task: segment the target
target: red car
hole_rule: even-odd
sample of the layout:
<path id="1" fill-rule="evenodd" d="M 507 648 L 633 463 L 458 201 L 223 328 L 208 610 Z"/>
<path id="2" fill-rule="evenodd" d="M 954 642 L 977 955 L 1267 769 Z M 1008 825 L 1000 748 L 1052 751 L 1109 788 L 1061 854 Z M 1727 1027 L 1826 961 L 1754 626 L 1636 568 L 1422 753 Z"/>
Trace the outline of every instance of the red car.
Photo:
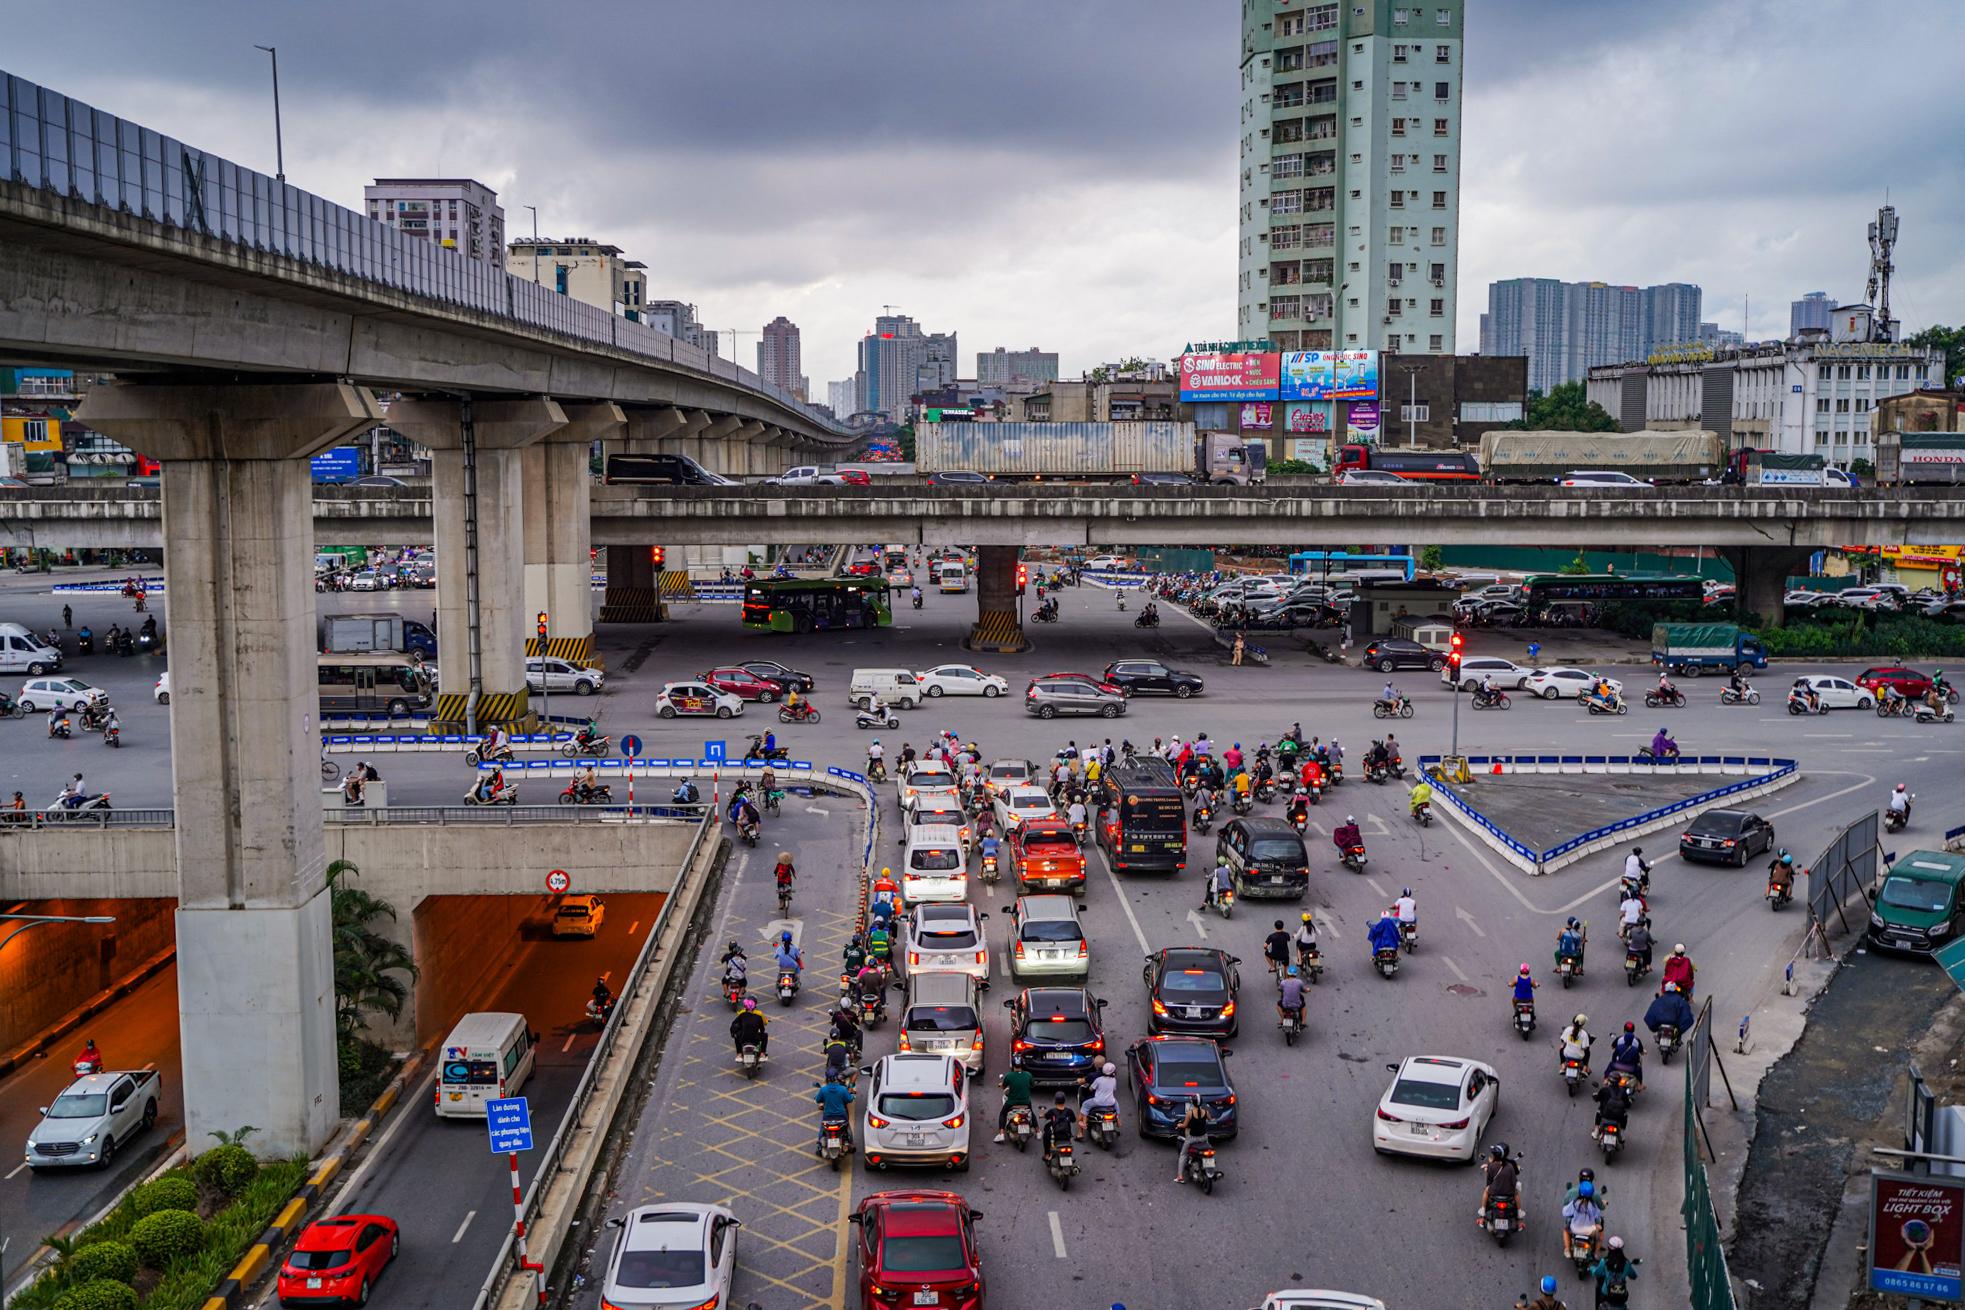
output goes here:
<path id="1" fill-rule="evenodd" d="M 1067 822 L 1055 818 L 1029 819 L 1011 831 L 1009 838 L 1011 865 L 1019 879 L 1018 886 L 1023 892 L 1054 891 L 1083 895 L 1086 889 L 1085 859 Z"/>
<path id="2" fill-rule="evenodd" d="M 277 1281 L 277 1296 L 281 1306 L 342 1301 L 359 1307 L 368 1304 L 375 1281 L 400 1250 L 398 1223 L 384 1215 L 352 1214 L 314 1221 L 304 1229 L 280 1269 Z"/>
<path id="3" fill-rule="evenodd" d="M 871 477 L 866 471 L 857 469 L 842 469 L 837 472 L 843 484 L 851 486 L 871 486 Z"/>
<path id="4" fill-rule="evenodd" d="M 858 1228 L 860 1310 L 913 1310 L 917 1307 L 933 1307 L 937 1310 L 983 1310 L 984 1279 L 973 1223 L 982 1217 L 954 1192 L 922 1190 L 881 1192 L 868 1196 L 848 1219 Z"/>
<path id="5" fill-rule="evenodd" d="M 1857 684 L 1875 693 L 1880 693 L 1884 686 L 1894 686 L 1903 697 L 1914 700 L 1921 698 L 1929 692 L 1932 682 L 1930 677 L 1914 669 L 1902 666 L 1879 666 L 1866 669 L 1854 679 Z M 1950 696 L 1955 703 L 1955 689 Z"/>
<path id="6" fill-rule="evenodd" d="M 880 566 L 877 561 L 858 561 L 850 565 L 847 571 L 850 576 L 873 577 L 879 574 Z"/>
<path id="7" fill-rule="evenodd" d="M 713 669 L 702 675 L 700 680 L 717 689 L 738 697 L 743 700 L 769 703 L 777 700 L 782 690 L 777 683 L 763 679 L 748 669 L 740 666 L 727 666 Z"/>

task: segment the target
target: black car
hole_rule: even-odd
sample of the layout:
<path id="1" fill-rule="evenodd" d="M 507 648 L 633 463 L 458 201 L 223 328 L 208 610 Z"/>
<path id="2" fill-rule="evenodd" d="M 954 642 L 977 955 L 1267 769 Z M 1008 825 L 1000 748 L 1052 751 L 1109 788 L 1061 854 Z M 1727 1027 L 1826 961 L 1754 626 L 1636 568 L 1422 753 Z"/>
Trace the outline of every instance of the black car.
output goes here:
<path id="1" fill-rule="evenodd" d="M 739 665 L 760 680 L 776 684 L 781 694 L 795 690 L 802 694 L 811 692 L 815 687 L 815 681 L 811 674 L 769 660 L 752 660 Z"/>
<path id="2" fill-rule="evenodd" d="M 1130 695 L 1145 692 L 1167 693 L 1183 699 L 1204 692 L 1204 682 L 1200 677 L 1190 672 L 1170 668 L 1159 661 L 1147 659 L 1118 660 L 1107 665 L 1103 675 L 1106 682 L 1120 687 Z"/>
<path id="3" fill-rule="evenodd" d="M 1445 655 L 1407 639 L 1387 638 L 1371 642 L 1364 650 L 1362 661 L 1364 666 L 1388 673 L 1396 669 L 1428 669 L 1437 672 L 1445 665 Z"/>
<path id="4" fill-rule="evenodd" d="M 1730 863 L 1743 867 L 1754 854 L 1772 850 L 1775 842 L 1775 827 L 1753 812 L 1735 809 L 1713 809 L 1700 814 L 1680 836 L 1679 852 L 1685 860 Z"/>
<path id="5" fill-rule="evenodd" d="M 1031 987 L 1002 1002 L 1012 1015 L 1011 1067 L 1029 1070 L 1036 1084 L 1071 1083 L 1094 1076 L 1106 1057 L 1102 1013 L 1105 1003 L 1081 987 Z"/>
<path id="6" fill-rule="evenodd" d="M 1131 480 L 1133 486 L 1193 486 L 1196 479 L 1186 473 L 1161 471 L 1163 472 L 1137 472 L 1132 475 Z"/>
<path id="7" fill-rule="evenodd" d="M 1234 1037 L 1238 1031 L 1236 996 L 1239 985 L 1238 958 L 1219 950 L 1195 947 L 1166 948 L 1147 956 L 1143 974 L 1150 1001 L 1149 1033 L 1157 1034 L 1169 1032 Z"/>
<path id="8" fill-rule="evenodd" d="M 1202 1037 L 1158 1036 L 1141 1039 L 1127 1049 L 1128 1082 L 1134 1094 L 1137 1130 L 1142 1137 L 1173 1138 L 1188 1104 L 1198 1097 L 1208 1113 L 1211 1140 L 1234 1138 L 1238 1130 L 1235 1091 L 1226 1071 L 1225 1059 L 1232 1053 L 1211 1039 Z"/>

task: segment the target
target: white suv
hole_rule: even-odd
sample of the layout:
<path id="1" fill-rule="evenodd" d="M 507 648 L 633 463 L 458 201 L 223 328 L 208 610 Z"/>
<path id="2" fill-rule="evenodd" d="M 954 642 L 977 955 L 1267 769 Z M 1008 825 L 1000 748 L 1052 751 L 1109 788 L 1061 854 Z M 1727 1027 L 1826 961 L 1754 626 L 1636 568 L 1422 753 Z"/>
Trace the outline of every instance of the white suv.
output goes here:
<path id="1" fill-rule="evenodd" d="M 874 1167 L 911 1164 L 969 1169 L 971 1117 L 968 1102 L 968 1075 L 961 1063 L 947 1054 L 903 1053 L 885 1056 L 870 1068 L 871 1080 L 866 1093 L 861 1144 L 867 1164 Z"/>
<path id="2" fill-rule="evenodd" d="M 1533 671 L 1504 658 L 1488 656 L 1463 657 L 1460 668 L 1459 689 L 1470 692 L 1480 685 L 1483 679 L 1491 676 L 1497 688 L 1508 689 L 1520 689 Z M 1439 676 L 1443 685 L 1453 685 L 1454 679 L 1449 670 L 1443 667 Z"/>

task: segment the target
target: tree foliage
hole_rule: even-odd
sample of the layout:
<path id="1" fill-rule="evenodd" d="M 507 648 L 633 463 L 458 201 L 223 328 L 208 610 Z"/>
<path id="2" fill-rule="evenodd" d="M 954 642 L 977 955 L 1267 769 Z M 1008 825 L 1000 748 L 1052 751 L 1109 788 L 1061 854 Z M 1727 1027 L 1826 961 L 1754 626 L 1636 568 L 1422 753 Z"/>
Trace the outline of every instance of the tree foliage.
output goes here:
<path id="1" fill-rule="evenodd" d="M 347 1035 L 367 1026 L 366 1014 L 379 1011 L 393 1019 L 399 1016 L 408 997 L 408 985 L 419 973 L 408 947 L 382 933 L 376 926 L 383 920 L 395 921 L 398 912 L 391 903 L 358 888 L 344 886 L 338 881 L 343 874 L 360 872 L 350 861 L 335 861 L 326 871 L 331 890 L 332 939 L 338 1032 Z"/>
<path id="2" fill-rule="evenodd" d="M 1445 567 L 1444 552 L 1441 546 L 1435 544 L 1422 547 L 1419 558 L 1419 567 L 1426 572 L 1433 573 L 1439 572 Z"/>
<path id="3" fill-rule="evenodd" d="M 1954 327 L 1934 325 L 1906 338 L 1906 343 L 1914 346 L 1941 349 L 1945 357 L 1944 376 L 1939 386 L 1948 388 L 1954 380 L 1965 375 L 1965 325 Z"/>
<path id="4" fill-rule="evenodd" d="M 1599 405 L 1588 400 L 1584 383 L 1580 381 L 1559 383 L 1545 395 L 1539 391 L 1530 390 L 1524 419 L 1504 426 L 1519 430 L 1544 431 L 1616 432 L 1620 429 L 1617 421 Z"/>

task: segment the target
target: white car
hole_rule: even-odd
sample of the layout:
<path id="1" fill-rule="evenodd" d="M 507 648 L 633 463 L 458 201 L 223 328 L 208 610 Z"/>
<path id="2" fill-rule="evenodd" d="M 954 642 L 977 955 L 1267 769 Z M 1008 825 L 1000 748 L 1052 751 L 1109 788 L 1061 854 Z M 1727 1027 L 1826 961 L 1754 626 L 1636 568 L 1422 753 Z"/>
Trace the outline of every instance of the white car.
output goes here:
<path id="1" fill-rule="evenodd" d="M 744 713 L 744 703 L 739 697 L 699 682 L 667 683 L 656 696 L 656 712 L 660 718 L 671 719 L 681 716 L 711 716 L 721 719 L 727 719 Z"/>
<path id="2" fill-rule="evenodd" d="M 526 673 L 528 688 L 533 691 L 545 691 L 551 693 L 570 692 L 586 697 L 595 693 L 604 685 L 604 673 L 600 669 L 581 665 L 555 657 L 528 659 Z"/>
<path id="3" fill-rule="evenodd" d="M 1100 555 L 1087 560 L 1083 568 L 1088 571 L 1121 571 L 1130 568 L 1129 562 L 1122 557 L 1114 555 Z"/>
<path id="4" fill-rule="evenodd" d="M 348 589 L 352 591 L 367 591 L 371 592 L 383 589 L 379 576 L 375 572 L 365 571 L 356 574 L 352 577 Z"/>
<path id="5" fill-rule="evenodd" d="M 672 1202 L 635 1208 L 608 1225 L 619 1227 L 621 1234 L 608 1265 L 601 1297 L 605 1304 L 624 1310 L 674 1310 L 727 1304 L 735 1267 L 737 1231 L 742 1225 L 729 1209 L 715 1204 Z"/>
<path id="6" fill-rule="evenodd" d="M 1566 474 L 1558 481 L 1558 485 L 1568 488 L 1653 489 L 1653 484 L 1624 472 L 1607 470 L 1576 470 Z"/>
<path id="7" fill-rule="evenodd" d="M 168 706 L 171 698 L 171 676 L 168 669 L 160 674 L 153 689 L 153 698 L 158 704 Z"/>
<path id="8" fill-rule="evenodd" d="M 998 831 L 1005 835 L 1028 819 L 1055 816 L 1057 812 L 1049 794 L 1038 786 L 1015 786 L 998 790 L 992 800 Z"/>
<path id="9" fill-rule="evenodd" d="M 1383 470 L 1351 469 L 1343 472 L 1337 479 L 1337 485 L 1346 486 L 1385 486 L 1408 485 L 1408 480 L 1396 474 Z"/>
<path id="10" fill-rule="evenodd" d="M 868 1165 L 916 1164 L 968 1170 L 972 1116 L 969 1112 L 968 1075 L 960 1062 L 944 1054 L 900 1053 L 882 1057 L 873 1067 L 865 1092 L 861 1145 Z"/>
<path id="11" fill-rule="evenodd" d="M 1379 1299 L 1365 1295 L 1324 1289 L 1284 1289 L 1268 1295 L 1256 1310 L 1387 1310 L 1386 1304 Z"/>
<path id="12" fill-rule="evenodd" d="M 947 664 L 916 673 L 916 679 L 928 697 L 953 696 L 979 696 L 994 698 L 1006 694 L 1008 685 L 1004 677 L 984 673 L 972 666 L 960 664 Z"/>
<path id="13" fill-rule="evenodd" d="M 900 889 L 903 903 L 909 905 L 937 902 L 959 902 L 965 899 L 967 887 L 967 845 L 958 826 L 937 823 L 909 826 L 901 869 Z"/>
<path id="14" fill-rule="evenodd" d="M 979 986 L 988 987 L 990 975 L 989 945 L 980 923 L 989 916 L 965 902 L 924 904 L 913 908 L 906 919 L 905 972 L 962 972 L 974 977 Z"/>
<path id="15" fill-rule="evenodd" d="M 1846 678 L 1827 675 L 1810 675 L 1795 680 L 1814 689 L 1821 701 L 1827 708 L 1868 710 L 1874 707 L 1874 694 Z"/>
<path id="16" fill-rule="evenodd" d="M 1035 767 L 1032 761 L 1021 759 L 1002 759 L 990 763 L 985 770 L 983 784 L 986 795 L 993 797 L 1001 790 L 1027 784 L 1035 785 Z"/>
<path id="17" fill-rule="evenodd" d="M 1373 1148 L 1380 1154 L 1403 1154 L 1472 1162 L 1498 1106 L 1498 1078 L 1492 1066 L 1476 1061 L 1451 1057 L 1418 1056 L 1387 1067 L 1396 1074 L 1376 1107 L 1372 1133 Z"/>
<path id="18" fill-rule="evenodd" d="M 1580 698 L 1601 680 L 1597 674 L 1573 667 L 1534 668 L 1520 685 L 1522 689 L 1544 699 Z M 1623 683 L 1615 678 L 1607 680 L 1613 690 L 1621 695 Z"/>
<path id="19" fill-rule="evenodd" d="M 1461 690 L 1470 692 L 1480 685 L 1485 678 L 1491 677 L 1496 687 L 1504 689 L 1522 689 L 1533 672 L 1504 658 L 1489 656 L 1470 656 L 1462 659 L 1459 686 Z M 1441 668 L 1441 685 L 1453 685 L 1453 675 L 1445 668 Z"/>
<path id="20" fill-rule="evenodd" d="M 30 713 L 51 708 L 78 710 L 85 704 L 99 701 L 106 702 L 109 696 L 106 691 L 76 678 L 55 676 L 31 679 L 24 683 L 17 701 L 23 711 Z"/>
<path id="21" fill-rule="evenodd" d="M 1014 978 L 1069 976 L 1088 979 L 1091 963 L 1090 948 L 1079 917 L 1083 909 L 1074 896 L 1062 894 L 1035 894 L 1020 896 L 1011 910 L 1008 966 Z"/>
<path id="22" fill-rule="evenodd" d="M 938 760 L 917 760 L 906 776 L 895 779 L 897 801 L 904 810 L 910 806 L 915 795 L 924 791 L 959 791 L 958 780 L 952 771 Z"/>

